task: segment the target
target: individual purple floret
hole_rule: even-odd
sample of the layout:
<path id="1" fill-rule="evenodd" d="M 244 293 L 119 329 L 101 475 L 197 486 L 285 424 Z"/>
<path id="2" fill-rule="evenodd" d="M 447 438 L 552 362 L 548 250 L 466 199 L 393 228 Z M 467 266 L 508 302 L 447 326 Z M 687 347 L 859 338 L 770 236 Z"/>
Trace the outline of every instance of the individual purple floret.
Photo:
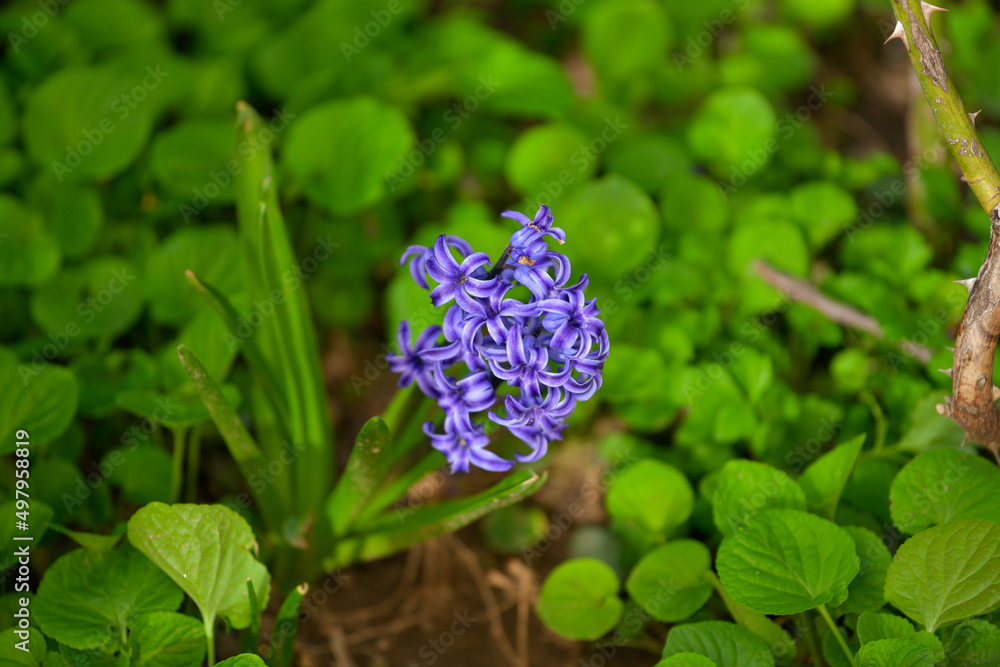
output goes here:
<path id="1" fill-rule="evenodd" d="M 506 428 L 530 448 L 529 454 L 514 456 L 518 462 L 534 462 L 546 454 L 550 442 L 560 438 L 577 403 L 589 399 L 601 386 L 603 365 L 609 354 L 609 339 L 594 299 L 587 301 L 583 293 L 588 283 L 586 273 L 575 285 L 567 286 L 572 271 L 567 257 L 549 249 L 546 237 L 565 243 L 565 231 L 553 225 L 551 209 L 542 205 L 533 219 L 512 210 L 501 213 L 522 225 L 513 234 L 497 265 L 491 267 L 487 253 L 473 251 L 469 243 L 454 235 L 440 235 L 431 248 L 416 245 L 406 248 L 399 264 L 407 264 L 416 283 L 429 291 L 434 306 L 450 305 L 442 326 L 430 326 L 411 343 L 410 323 L 402 321 L 398 334 L 400 353 L 388 356 L 392 371 L 400 374 L 399 386 L 415 384 L 445 411 L 443 433 L 437 433 L 431 421 L 422 426 L 433 447 L 445 455 L 453 472 L 468 472 L 471 464 L 490 471 L 504 471 L 516 464 L 487 450 L 490 441 L 480 415 Z M 503 400 L 506 416 L 491 411 L 499 395 Z M 523 285 L 527 302 L 513 297 Z"/>

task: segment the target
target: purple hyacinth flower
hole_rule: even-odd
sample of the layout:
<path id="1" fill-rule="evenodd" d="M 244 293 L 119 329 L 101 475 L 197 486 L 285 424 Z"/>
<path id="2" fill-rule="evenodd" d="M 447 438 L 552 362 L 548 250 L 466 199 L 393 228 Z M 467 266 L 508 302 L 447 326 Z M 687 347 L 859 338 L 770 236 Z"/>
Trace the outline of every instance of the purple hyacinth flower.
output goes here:
<path id="1" fill-rule="evenodd" d="M 527 397 L 537 400 L 541 398 L 541 385 L 557 387 L 565 383 L 570 377 L 571 368 L 568 364 L 560 371 L 548 371 L 549 361 L 548 349 L 536 346 L 534 336 L 522 336 L 519 324 L 510 328 L 506 343 L 506 360 L 510 368 L 505 368 L 498 363 L 497 356 L 491 356 L 487 359 L 493 373 L 513 387 L 520 388 Z"/>
<path id="2" fill-rule="evenodd" d="M 440 364 L 451 364 L 460 354 L 459 343 L 453 343 L 437 347 L 436 342 L 442 327 L 431 326 L 419 335 L 411 347 L 410 343 L 411 337 L 409 323 L 404 320 L 400 325 L 397 337 L 400 354 L 389 353 L 386 357 L 392 371 L 401 375 L 397 386 L 405 387 L 415 381 L 425 394 L 433 396 L 436 391 L 435 381 L 431 373 L 434 368 Z"/>
<path id="3" fill-rule="evenodd" d="M 453 300 L 466 312 L 483 312 L 484 306 L 475 299 L 486 299 L 500 286 L 496 277 L 488 279 L 484 266 L 490 263 L 487 253 L 479 252 L 470 254 L 459 264 L 452 255 L 443 237 L 438 238 L 433 247 L 433 253 L 426 263 L 427 271 L 431 278 L 439 284 L 429 293 L 435 308 Z"/>
<path id="4" fill-rule="evenodd" d="M 570 356 L 582 355 L 589 352 L 598 332 L 604 329 L 604 323 L 597 318 L 598 312 L 595 300 L 585 301 L 582 291 L 570 290 L 563 290 L 558 298 L 540 300 L 535 304 L 536 308 L 546 314 L 542 322 L 543 328 L 553 334 L 549 345 L 560 350 L 576 350 L 578 354 L 570 354 Z"/>
<path id="5" fill-rule="evenodd" d="M 425 289 L 430 289 L 426 279 L 427 269 L 427 263 L 433 253 L 432 249 L 419 245 L 410 245 L 404 252 L 399 261 L 400 266 L 409 260 L 409 270 L 416 283 Z M 463 259 L 473 253 L 471 245 L 463 239 L 455 235 L 443 235 L 444 243 L 449 247 L 456 249 Z"/>
<path id="6" fill-rule="evenodd" d="M 514 465 L 514 461 L 509 461 L 487 450 L 489 439 L 483 427 L 470 425 L 461 419 L 454 419 L 449 416 L 444 421 L 445 434 L 435 434 L 433 422 L 428 422 L 423 425 L 423 432 L 430 437 L 432 447 L 444 454 L 450 465 L 450 472 L 469 472 L 470 464 L 489 471 L 500 472 L 508 470 Z"/>
<path id="7" fill-rule="evenodd" d="M 488 413 L 490 419 L 496 423 L 507 427 L 509 431 L 532 448 L 532 452 L 525 456 L 514 454 L 519 462 L 525 463 L 537 461 L 545 455 L 550 441 L 562 439 L 562 432 L 566 428 L 565 419 L 573 412 L 576 402 L 575 396 L 568 393 L 564 394 L 557 388 L 551 388 L 541 402 L 519 399 L 509 395 L 505 399 L 507 417 L 501 417 L 492 411 Z"/>
<path id="8" fill-rule="evenodd" d="M 549 207 L 541 205 L 533 220 L 519 212 L 511 210 L 504 211 L 501 216 L 516 220 L 522 225 L 521 229 L 511 235 L 510 245 L 515 248 L 523 249 L 547 235 L 553 237 L 561 244 L 565 243 L 566 237 L 565 232 L 560 228 L 552 226 L 554 218 Z"/>

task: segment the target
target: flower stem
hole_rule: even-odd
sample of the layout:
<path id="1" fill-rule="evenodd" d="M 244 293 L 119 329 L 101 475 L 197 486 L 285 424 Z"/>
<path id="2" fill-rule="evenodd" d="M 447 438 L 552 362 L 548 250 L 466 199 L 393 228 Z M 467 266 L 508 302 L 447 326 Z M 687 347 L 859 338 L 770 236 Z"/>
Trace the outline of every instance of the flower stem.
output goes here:
<path id="1" fill-rule="evenodd" d="M 180 497 L 184 467 L 185 444 L 186 428 L 182 427 L 176 427 L 172 429 L 173 441 L 173 447 L 172 466 L 170 490 L 170 502 L 175 503 L 179 501 Z"/>
<path id="2" fill-rule="evenodd" d="M 487 274 L 487 279 L 491 279 L 497 276 L 504 269 L 506 262 L 510 255 L 513 249 L 511 245 L 507 245 L 500 257 Z"/>
<path id="3" fill-rule="evenodd" d="M 830 615 L 824 604 L 821 604 L 817 609 L 830 629 L 833 633 L 838 643 L 844 652 L 851 666 L 856 667 L 854 656 L 842 634 Z"/>

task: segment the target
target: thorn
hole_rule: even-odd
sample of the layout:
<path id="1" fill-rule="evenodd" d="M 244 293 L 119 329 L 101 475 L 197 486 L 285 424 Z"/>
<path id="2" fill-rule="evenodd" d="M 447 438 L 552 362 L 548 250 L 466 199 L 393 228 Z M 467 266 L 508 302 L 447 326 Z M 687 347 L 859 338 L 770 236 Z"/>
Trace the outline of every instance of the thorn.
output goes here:
<path id="1" fill-rule="evenodd" d="M 953 377 L 953 371 L 952 367 L 947 369 L 938 369 L 938 371 L 943 373 L 950 377 Z"/>
<path id="2" fill-rule="evenodd" d="M 892 34 L 885 40 L 884 44 L 887 44 L 891 40 L 897 38 L 902 40 L 908 52 L 910 49 L 909 43 L 903 24 L 898 20 Z"/>
<path id="3" fill-rule="evenodd" d="M 948 406 L 944 404 L 937 404 L 936 409 L 939 414 L 946 417 L 950 417 L 950 410 Z"/>
<path id="4" fill-rule="evenodd" d="M 970 439 L 968 435 L 969 434 L 964 434 L 964 436 L 962 442 L 960 446 L 964 448 L 967 443 L 968 443 Z"/>
<path id="5" fill-rule="evenodd" d="M 925 1 L 921 0 L 921 9 L 929 31 L 930 29 L 930 18 L 933 13 L 940 11 L 949 11 L 948 9 L 932 5 Z"/>
<path id="6" fill-rule="evenodd" d="M 953 353 L 955 352 L 955 348 L 953 347 L 946 347 L 946 350 Z"/>
<path id="7" fill-rule="evenodd" d="M 974 127 L 976 120 L 977 116 L 981 113 L 981 110 L 979 110 L 975 112 L 968 112 L 968 115 Z"/>
<path id="8" fill-rule="evenodd" d="M 970 294 L 977 281 L 977 278 L 969 278 L 971 279 L 958 280 L 952 281 L 955 283 L 961 284 L 968 290 Z"/>
<path id="9" fill-rule="evenodd" d="M 995 385 L 993 387 L 992 397 L 994 401 L 1000 399 L 1000 388 Z"/>

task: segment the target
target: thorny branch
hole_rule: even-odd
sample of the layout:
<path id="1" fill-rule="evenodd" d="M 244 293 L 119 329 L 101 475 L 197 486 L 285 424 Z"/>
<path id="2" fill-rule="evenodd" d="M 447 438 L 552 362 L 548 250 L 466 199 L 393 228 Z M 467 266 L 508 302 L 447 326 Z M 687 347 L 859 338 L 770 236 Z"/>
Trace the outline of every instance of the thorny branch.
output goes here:
<path id="1" fill-rule="evenodd" d="M 991 239 L 986 258 L 975 278 L 961 281 L 971 293 L 957 336 L 953 368 L 944 370 L 952 379 L 953 396 L 937 407 L 940 413 L 955 420 L 966 434 L 966 440 L 972 440 L 988 448 L 1000 464 L 1000 417 L 996 402 L 1000 392 L 993 384 L 993 365 L 1000 326 L 1000 223 L 1000 175 L 978 138 L 974 125 L 977 112 L 968 114 L 952 82 L 948 78 L 941 54 L 930 26 L 930 18 L 936 12 L 945 10 L 921 0 L 890 0 L 898 23 L 888 41 L 895 38 L 903 42 L 917 77 L 940 130 L 971 189 L 991 219 Z"/>

